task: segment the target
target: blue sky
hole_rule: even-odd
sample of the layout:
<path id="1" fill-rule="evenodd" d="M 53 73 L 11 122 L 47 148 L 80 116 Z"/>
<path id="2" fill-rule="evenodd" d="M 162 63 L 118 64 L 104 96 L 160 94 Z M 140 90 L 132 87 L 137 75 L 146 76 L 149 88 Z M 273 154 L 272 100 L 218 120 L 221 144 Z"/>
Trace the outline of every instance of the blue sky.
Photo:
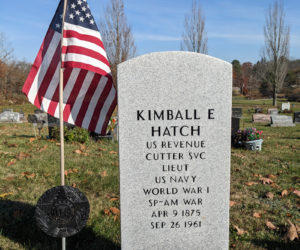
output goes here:
<path id="1" fill-rule="evenodd" d="M 264 44 L 263 29 L 267 8 L 274 0 L 201 0 L 201 5 L 206 18 L 206 29 L 208 37 L 208 54 L 230 62 L 235 58 L 242 62 L 249 61 L 255 63 L 260 57 L 260 52 Z M 123 0 L 128 21 L 132 28 L 136 43 L 138 55 L 156 51 L 179 50 L 185 14 L 190 10 L 192 0 Z M 14 50 L 15 59 L 33 62 L 42 41 L 53 16 L 59 0 L 0 0 L 1 5 L 0 12 L 0 32 L 4 33 L 9 44 Z M 285 0 L 286 21 L 291 27 L 291 34 L 290 53 L 291 59 L 300 59 L 300 20 L 299 16 L 300 0 Z M 109 0 L 88 0 L 93 16 L 98 23 Z"/>

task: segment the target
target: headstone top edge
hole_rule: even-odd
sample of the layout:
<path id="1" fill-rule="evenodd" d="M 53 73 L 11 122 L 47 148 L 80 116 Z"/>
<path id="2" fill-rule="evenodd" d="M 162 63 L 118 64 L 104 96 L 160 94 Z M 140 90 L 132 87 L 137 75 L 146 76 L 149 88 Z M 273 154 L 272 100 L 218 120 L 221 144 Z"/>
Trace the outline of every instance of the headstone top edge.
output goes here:
<path id="1" fill-rule="evenodd" d="M 232 68 L 232 64 L 228 62 L 215 57 L 200 53 L 193 52 L 187 51 L 164 51 L 160 52 L 153 52 L 141 55 L 128 60 L 119 64 L 118 65 L 118 69 L 130 63 L 143 58 L 156 56 L 157 55 L 166 56 L 178 54 L 184 54 L 188 55 L 188 54 L 200 57 L 205 58 L 209 60 L 214 60 L 212 61 L 223 63 L 223 64 L 228 66 L 231 68 Z"/>

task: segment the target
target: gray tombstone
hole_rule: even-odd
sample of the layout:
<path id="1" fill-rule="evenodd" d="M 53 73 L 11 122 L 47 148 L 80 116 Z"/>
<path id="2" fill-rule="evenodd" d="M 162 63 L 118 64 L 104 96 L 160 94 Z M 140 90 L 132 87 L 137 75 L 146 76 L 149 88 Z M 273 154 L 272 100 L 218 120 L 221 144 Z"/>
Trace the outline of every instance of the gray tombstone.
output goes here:
<path id="1" fill-rule="evenodd" d="M 49 114 L 47 114 L 48 123 L 48 127 L 49 137 L 50 139 L 53 138 L 54 134 L 53 136 L 53 129 L 54 127 L 58 127 L 59 129 L 59 119 L 56 118 Z"/>
<path id="2" fill-rule="evenodd" d="M 232 135 L 236 133 L 240 128 L 240 118 L 232 117 L 231 133 Z"/>
<path id="3" fill-rule="evenodd" d="M 0 124 L 1 122 L 6 123 L 18 123 L 22 122 L 20 120 L 20 114 L 18 112 L 14 112 L 10 110 L 6 110 L 1 113 L 0 114 Z"/>
<path id="4" fill-rule="evenodd" d="M 300 112 L 295 112 L 294 115 L 294 123 L 300 123 Z"/>
<path id="5" fill-rule="evenodd" d="M 255 108 L 255 113 L 263 113 L 263 112 L 262 108 Z"/>
<path id="6" fill-rule="evenodd" d="M 242 108 L 232 108 L 232 117 L 239 118 L 243 117 L 242 116 Z"/>
<path id="7" fill-rule="evenodd" d="M 271 121 L 271 115 L 267 114 L 253 114 L 252 119 L 253 122 L 256 123 L 270 123 Z"/>
<path id="8" fill-rule="evenodd" d="M 290 109 L 290 103 L 288 102 L 286 103 L 282 103 L 282 108 L 281 109 L 282 111 L 287 110 L 289 111 Z"/>
<path id="9" fill-rule="evenodd" d="M 232 65 L 213 57 L 191 52 L 163 52 L 147 54 L 127 61 L 118 65 L 119 148 L 121 209 L 121 242 L 123 250 L 151 249 L 155 250 L 178 249 L 182 250 L 217 249 L 228 249 L 229 229 L 229 206 L 231 133 Z"/>
<path id="10" fill-rule="evenodd" d="M 276 108 L 270 108 L 272 109 L 268 109 L 268 114 L 273 115 L 277 115 L 278 113 L 278 109 Z"/>
<path id="11" fill-rule="evenodd" d="M 291 116 L 279 115 L 272 115 L 271 118 L 271 127 L 292 127 L 296 125 L 293 122 L 293 118 Z"/>

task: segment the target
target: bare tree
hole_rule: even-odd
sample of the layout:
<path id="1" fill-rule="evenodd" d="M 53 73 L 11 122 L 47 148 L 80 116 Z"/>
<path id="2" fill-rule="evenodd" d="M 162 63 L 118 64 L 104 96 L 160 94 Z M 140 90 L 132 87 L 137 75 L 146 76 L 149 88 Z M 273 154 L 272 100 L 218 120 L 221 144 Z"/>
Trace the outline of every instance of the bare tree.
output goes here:
<path id="1" fill-rule="evenodd" d="M 6 99 L 7 89 L 8 74 L 9 68 L 9 63 L 12 58 L 12 54 L 13 50 L 10 47 L 5 36 L 1 31 L 0 33 L 0 95 L 3 95 Z"/>
<path id="2" fill-rule="evenodd" d="M 269 79 L 272 86 L 273 101 L 273 105 L 276 106 L 277 104 L 277 93 L 281 88 L 284 82 L 285 77 L 287 73 L 288 66 L 289 48 L 289 44 L 290 30 L 289 26 L 285 24 L 285 16 L 284 7 L 282 1 L 276 0 L 273 5 L 269 7 L 264 28 L 265 45 L 264 52 L 268 62 Z"/>
<path id="3" fill-rule="evenodd" d="M 1 31 L 0 34 L 0 61 L 7 63 L 12 57 L 13 49 L 10 48 L 9 44 L 7 44 L 7 40 L 5 36 Z"/>
<path id="4" fill-rule="evenodd" d="M 103 43 L 107 53 L 108 59 L 110 63 L 114 82 L 117 83 L 117 65 L 122 62 L 135 56 L 136 48 L 131 28 L 127 23 L 127 19 L 124 12 L 124 7 L 123 0 L 110 0 L 110 2 L 106 9 L 104 18 L 100 22 L 100 32 L 102 36 Z"/>
<path id="5" fill-rule="evenodd" d="M 207 54 L 208 49 L 207 48 L 207 37 L 205 29 L 205 18 L 203 14 L 199 3 L 194 0 L 193 0 L 192 5 L 191 12 L 185 15 L 184 27 L 184 31 L 182 35 L 181 50 L 185 50 L 200 53 Z"/>

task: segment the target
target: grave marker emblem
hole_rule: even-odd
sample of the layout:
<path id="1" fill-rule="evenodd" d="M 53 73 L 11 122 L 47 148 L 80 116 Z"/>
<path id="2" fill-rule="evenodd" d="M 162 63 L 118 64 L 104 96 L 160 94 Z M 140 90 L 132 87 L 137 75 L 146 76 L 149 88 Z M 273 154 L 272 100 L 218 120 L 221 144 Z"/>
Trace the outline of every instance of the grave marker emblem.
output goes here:
<path id="1" fill-rule="evenodd" d="M 37 206 L 35 213 L 36 220 L 39 228 L 47 234 L 53 237 L 68 237 L 73 235 L 79 232 L 85 225 L 88 219 L 89 215 L 89 203 L 85 195 L 77 189 L 69 186 L 58 186 L 48 190 L 42 195 L 38 201 Z"/>

